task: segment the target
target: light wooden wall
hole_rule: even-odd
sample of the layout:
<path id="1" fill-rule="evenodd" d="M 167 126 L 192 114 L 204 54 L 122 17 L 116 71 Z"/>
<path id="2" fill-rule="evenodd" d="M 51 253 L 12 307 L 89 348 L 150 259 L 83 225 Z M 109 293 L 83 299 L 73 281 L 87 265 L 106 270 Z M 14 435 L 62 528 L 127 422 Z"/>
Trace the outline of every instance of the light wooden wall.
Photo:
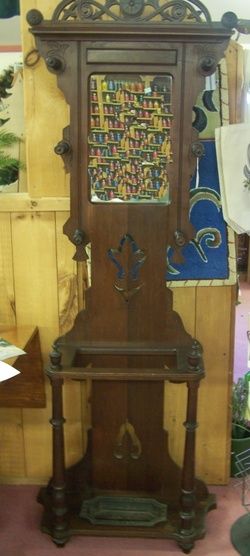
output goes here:
<path id="1" fill-rule="evenodd" d="M 74 317 L 78 310 L 77 283 L 77 272 L 76 263 L 72 260 L 73 248 L 62 232 L 62 227 L 69 213 L 64 211 L 23 209 L 23 195 L 16 194 L 14 198 L 15 211 L 8 212 L 8 202 L 0 208 L 0 229 L 4 231 L 0 236 L 0 308 L 1 328 L 15 325 L 20 326 L 27 324 L 38 325 L 40 334 L 43 357 L 46 364 L 53 339 L 71 327 Z M 51 471 L 50 442 L 51 433 L 49 423 L 51 412 L 50 387 L 47 383 L 47 407 L 38 411 L 31 409 L 0 409 L 0 441 L 4 449 L 0 451 L 0 475 L 4 481 L 21 479 L 35 482 L 48 476 Z M 70 463 L 78 457 L 82 442 L 80 397 L 81 393 L 78 384 L 70 382 L 65 389 L 65 407 L 68 418 L 66 438 L 70 437 L 70 443 L 67 441 L 67 458 Z"/>
<path id="2" fill-rule="evenodd" d="M 0 326 L 33 324 L 39 327 L 43 357 L 46 365 L 53 340 L 71 327 L 74 317 L 82 303 L 82 284 L 86 277 L 84 267 L 77 268 L 72 259 L 73 247 L 62 233 L 62 226 L 67 218 L 69 209 L 68 182 L 62 163 L 53 153 L 54 146 L 61 138 L 62 129 L 68 122 L 68 108 L 56 84 L 55 77 L 45 70 L 41 59 L 34 68 L 24 70 L 25 113 L 27 149 L 27 194 L 7 195 L 0 200 Z M 180 313 L 187 331 L 194 336 L 203 344 L 206 369 L 206 376 L 200 389 L 197 441 L 197 475 L 210 483 L 219 484 L 226 482 L 228 478 L 230 451 L 230 396 L 232 365 L 232 348 L 234 325 L 235 288 L 231 286 L 177 288 L 173 290 L 174 308 Z M 0 409 L 0 481 L 5 482 L 37 482 L 46 480 L 51 475 L 51 429 L 49 422 L 51 415 L 51 397 L 49 384 L 47 384 L 47 407 L 43 409 Z M 64 390 L 66 425 L 66 462 L 71 465 L 81 457 L 85 440 L 83 420 L 87 414 L 85 388 L 76 382 L 68 382 Z M 164 425 L 169 431 L 170 452 L 177 462 L 181 463 L 183 447 L 186 387 L 167 384 L 166 388 Z M 58 0 L 21 0 L 24 54 L 34 47 L 33 39 L 28 32 L 24 14 L 35 6 L 49 18 Z"/>

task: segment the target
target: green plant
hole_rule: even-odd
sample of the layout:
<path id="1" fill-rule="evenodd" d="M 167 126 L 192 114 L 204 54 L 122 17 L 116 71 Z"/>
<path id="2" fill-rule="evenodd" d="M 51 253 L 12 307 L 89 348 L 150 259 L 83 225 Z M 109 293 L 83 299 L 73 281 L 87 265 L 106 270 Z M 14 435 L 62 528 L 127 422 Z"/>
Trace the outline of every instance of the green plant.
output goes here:
<path id="1" fill-rule="evenodd" d="M 248 374 L 238 379 L 236 383 L 233 383 L 232 394 L 232 438 L 242 438 L 250 436 L 250 424 L 246 417 L 246 411 L 248 403 L 249 387 Z"/>
<path id="2" fill-rule="evenodd" d="M 0 100 L 9 97 L 11 93 L 8 91 L 11 87 L 13 81 L 14 73 L 14 68 L 13 66 L 9 66 L 9 67 L 3 70 L 0 75 Z"/>
<path id="3" fill-rule="evenodd" d="M 0 185 L 7 185 L 17 180 L 18 174 L 19 169 L 23 168 L 24 166 L 22 162 L 8 154 L 5 150 L 6 149 L 16 143 L 19 142 L 19 138 L 13 133 L 0 129 Z"/>

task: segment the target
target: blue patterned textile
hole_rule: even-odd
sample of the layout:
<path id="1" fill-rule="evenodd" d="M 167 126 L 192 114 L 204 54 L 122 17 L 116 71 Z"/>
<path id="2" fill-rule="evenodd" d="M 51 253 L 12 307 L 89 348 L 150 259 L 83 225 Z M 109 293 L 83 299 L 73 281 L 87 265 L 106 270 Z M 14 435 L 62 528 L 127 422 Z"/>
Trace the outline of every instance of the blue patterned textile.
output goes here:
<path id="1" fill-rule="evenodd" d="M 184 262 L 180 264 L 173 262 L 173 249 L 168 246 L 167 253 L 167 261 L 168 265 L 167 280 L 169 281 L 226 279 L 229 275 L 228 256 L 227 231 L 226 223 L 223 218 L 220 200 L 220 194 L 219 181 L 214 140 L 204 140 L 203 143 L 205 150 L 204 156 L 200 159 L 199 168 L 199 186 L 195 188 L 196 180 L 196 175 L 193 176 L 190 186 L 190 220 L 196 231 L 196 235 L 183 250 Z"/>

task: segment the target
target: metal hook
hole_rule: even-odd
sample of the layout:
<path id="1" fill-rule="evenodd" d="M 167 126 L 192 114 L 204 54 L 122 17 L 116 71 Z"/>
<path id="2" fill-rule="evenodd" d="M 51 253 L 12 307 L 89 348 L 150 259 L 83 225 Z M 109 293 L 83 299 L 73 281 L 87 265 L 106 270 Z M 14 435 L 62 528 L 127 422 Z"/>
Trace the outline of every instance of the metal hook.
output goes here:
<path id="1" fill-rule="evenodd" d="M 24 59 L 24 62 L 25 66 L 30 67 L 34 67 L 39 61 L 41 57 L 39 51 L 36 49 L 31 49 L 26 55 Z M 34 60 L 32 61 L 33 56 L 34 56 Z"/>

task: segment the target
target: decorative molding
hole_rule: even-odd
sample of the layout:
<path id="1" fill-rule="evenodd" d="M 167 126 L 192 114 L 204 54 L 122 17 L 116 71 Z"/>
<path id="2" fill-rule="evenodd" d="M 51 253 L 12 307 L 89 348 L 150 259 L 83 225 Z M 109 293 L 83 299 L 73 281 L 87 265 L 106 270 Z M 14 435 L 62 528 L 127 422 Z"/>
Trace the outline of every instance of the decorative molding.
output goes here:
<path id="1" fill-rule="evenodd" d="M 141 457 L 142 449 L 141 442 L 136 433 L 133 425 L 127 420 L 121 425 L 117 436 L 113 453 L 114 457 L 119 460 L 124 459 L 129 455 L 130 458 L 136 460 Z M 125 440 L 127 435 L 129 440 L 129 444 L 127 447 Z"/>
<path id="2" fill-rule="evenodd" d="M 137 246 L 136 242 L 130 234 L 125 234 L 120 241 L 118 248 L 110 248 L 107 253 L 109 258 L 114 264 L 118 270 L 114 287 L 122 296 L 127 303 L 130 298 L 142 288 L 143 283 L 139 284 L 136 283 L 139 278 L 139 272 L 146 259 L 145 252 Z M 131 282 L 134 283 L 131 288 Z"/>
<path id="3" fill-rule="evenodd" d="M 46 65 L 48 69 L 48 70 L 54 73 L 62 73 L 65 69 L 66 64 L 64 55 L 69 45 L 64 43 L 58 42 L 52 42 L 52 40 L 49 44 L 49 51 L 48 49 L 45 59 Z"/>
<path id="4" fill-rule="evenodd" d="M 152 527 L 159 523 L 167 521 L 167 505 L 149 497 L 145 498 L 132 496 L 116 496 L 96 496 L 83 501 L 79 515 L 80 518 L 87 520 L 94 525 L 124 526 L 137 527 L 135 526 L 146 527 Z"/>
<path id="5" fill-rule="evenodd" d="M 70 20 L 74 22 L 78 21 L 82 22 L 105 21 L 123 21 L 136 22 L 140 21 L 144 23 L 151 22 L 164 22 L 170 24 L 188 24 L 192 23 L 199 24 L 211 24 L 211 19 L 208 9 L 198 0 L 124 0 L 108 0 L 103 4 L 95 0 L 62 0 L 58 5 L 55 10 L 52 17 L 52 22 L 64 22 Z"/>

